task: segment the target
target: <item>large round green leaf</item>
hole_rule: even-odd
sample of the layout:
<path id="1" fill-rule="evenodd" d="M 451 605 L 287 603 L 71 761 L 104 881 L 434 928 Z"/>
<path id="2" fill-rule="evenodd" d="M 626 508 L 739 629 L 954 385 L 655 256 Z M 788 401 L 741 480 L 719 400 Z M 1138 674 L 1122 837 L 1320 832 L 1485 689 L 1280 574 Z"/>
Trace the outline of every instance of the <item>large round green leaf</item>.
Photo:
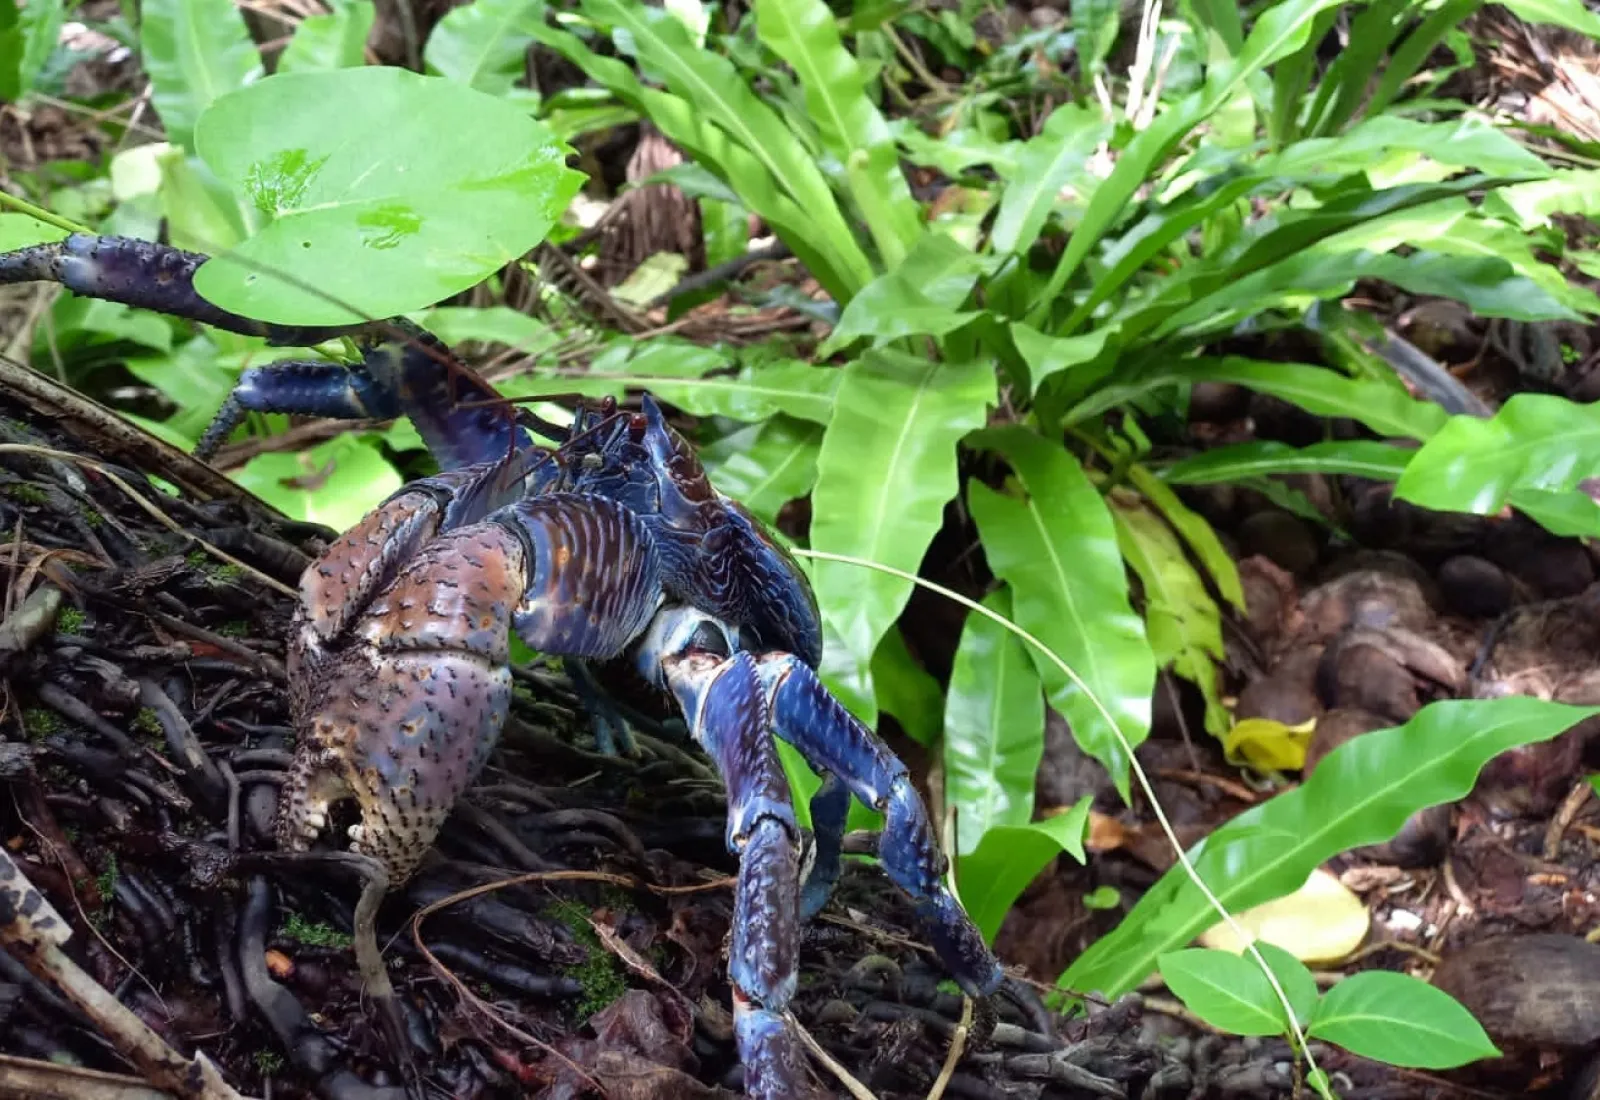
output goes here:
<path id="1" fill-rule="evenodd" d="M 290 324 L 343 324 L 420 309 L 469 288 L 539 244 L 576 192 L 584 176 L 564 166 L 570 150 L 539 123 L 500 99 L 453 82 L 387 66 L 279 74 L 218 98 L 195 126 L 198 153 L 218 176 L 271 220 L 260 233 L 201 267 L 195 287 L 217 305 L 254 318 Z"/>

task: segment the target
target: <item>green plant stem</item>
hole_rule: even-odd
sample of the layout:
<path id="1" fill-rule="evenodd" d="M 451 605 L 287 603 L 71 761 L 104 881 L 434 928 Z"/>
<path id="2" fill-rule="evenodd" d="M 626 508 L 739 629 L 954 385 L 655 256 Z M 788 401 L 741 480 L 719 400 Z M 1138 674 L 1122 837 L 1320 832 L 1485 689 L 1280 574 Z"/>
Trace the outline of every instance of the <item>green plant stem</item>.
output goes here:
<path id="1" fill-rule="evenodd" d="M 932 591 L 992 620 L 1042 654 L 1076 685 L 1099 711 L 1127 754 L 1132 770 L 1181 866 L 1210 905 L 1246 947 L 1246 951 L 1261 969 L 1285 1011 L 1296 1047 L 1313 1073 L 1317 1068 L 1306 1037 L 1285 991 L 1248 934 L 1210 889 L 1195 869 L 1155 795 L 1152 785 L 1112 715 L 1087 683 L 1069 665 L 1044 643 L 1029 632 L 1004 616 L 953 590 L 892 566 L 852 556 L 793 547 L 791 551 L 796 557 L 855 565 L 885 573 Z"/>
<path id="2" fill-rule="evenodd" d="M 0 189 L 0 207 L 8 207 L 51 225 L 71 233 L 93 235 L 93 230 L 62 217 L 12 194 Z"/>

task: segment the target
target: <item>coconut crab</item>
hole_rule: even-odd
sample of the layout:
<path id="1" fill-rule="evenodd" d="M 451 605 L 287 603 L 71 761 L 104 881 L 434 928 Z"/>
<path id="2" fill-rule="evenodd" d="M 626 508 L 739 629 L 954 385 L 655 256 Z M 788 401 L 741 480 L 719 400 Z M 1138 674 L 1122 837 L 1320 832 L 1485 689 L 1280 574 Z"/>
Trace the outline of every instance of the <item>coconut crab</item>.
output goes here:
<path id="1" fill-rule="evenodd" d="M 196 450 L 208 459 L 248 410 L 354 418 L 410 416 L 442 471 L 404 486 L 326 550 L 304 573 L 289 645 L 291 712 L 299 738 L 276 824 L 279 847 L 304 852 L 325 828 L 333 802 L 353 797 L 361 810 L 349 847 L 378 868 L 357 910 L 357 953 L 370 990 L 383 1002 L 391 995 L 371 927 L 384 890 L 409 878 L 498 740 L 511 700 L 509 637 L 514 633 L 536 651 L 583 661 L 624 661 L 675 702 L 694 738 L 716 763 L 728 791 L 727 846 L 739 859 L 729 964 L 737 1043 L 752 1097 L 787 1097 L 803 1092 L 804 1064 L 784 1014 L 795 989 L 800 925 L 821 910 L 840 871 L 842 834 L 851 794 L 886 816 L 877 852 L 890 879 L 911 897 L 931 943 L 961 987 L 974 997 L 996 991 L 1004 972 L 942 880 L 946 865 L 907 769 L 817 678 L 822 632 L 805 574 L 752 515 L 713 488 L 692 449 L 648 396 L 636 414 L 608 402 L 580 408 L 570 429 L 557 427 L 511 407 L 427 332 L 399 321 L 329 329 L 264 324 L 219 309 L 197 295 L 192 276 L 207 257 L 129 238 L 75 236 L 0 256 L 0 283 L 50 279 L 82 295 L 160 311 L 294 347 L 354 336 L 365 356 L 356 367 L 323 360 L 286 360 L 246 370 Z M 772 735 L 791 743 L 826 780 L 811 804 L 814 836 L 802 835 Z"/>

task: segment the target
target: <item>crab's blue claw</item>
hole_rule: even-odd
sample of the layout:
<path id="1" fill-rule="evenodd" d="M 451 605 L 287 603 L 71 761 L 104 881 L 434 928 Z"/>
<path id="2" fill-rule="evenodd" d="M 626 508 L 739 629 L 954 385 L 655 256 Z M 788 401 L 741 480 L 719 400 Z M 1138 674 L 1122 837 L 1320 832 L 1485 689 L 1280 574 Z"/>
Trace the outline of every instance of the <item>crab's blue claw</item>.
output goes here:
<path id="1" fill-rule="evenodd" d="M 197 458 L 208 459 L 226 440 L 248 412 L 285 413 L 341 419 L 395 419 L 408 415 L 442 470 L 453 470 L 503 459 L 520 450 L 546 451 L 534 447 L 527 427 L 485 382 L 460 366 L 443 343 L 415 325 L 397 319 L 367 335 L 363 363 L 355 368 L 327 360 L 284 360 L 246 369 L 194 450 Z"/>
<path id="2" fill-rule="evenodd" d="M 391 419 L 409 415 L 443 469 L 453 469 L 492 461 L 533 444 L 527 428 L 486 382 L 462 368 L 442 342 L 418 326 L 399 318 L 337 326 L 290 326 L 257 321 L 215 306 L 195 291 L 194 275 L 211 257 L 133 238 L 74 234 L 62 240 L 0 254 L 0 284 L 34 281 L 57 282 L 77 294 L 190 319 L 232 332 L 264 338 L 270 345 L 309 348 L 341 336 L 360 337 L 366 358 L 358 369 L 320 360 L 288 360 L 247 369 L 194 450 L 203 461 L 216 452 L 249 411 L 309 415 L 343 419 Z"/>

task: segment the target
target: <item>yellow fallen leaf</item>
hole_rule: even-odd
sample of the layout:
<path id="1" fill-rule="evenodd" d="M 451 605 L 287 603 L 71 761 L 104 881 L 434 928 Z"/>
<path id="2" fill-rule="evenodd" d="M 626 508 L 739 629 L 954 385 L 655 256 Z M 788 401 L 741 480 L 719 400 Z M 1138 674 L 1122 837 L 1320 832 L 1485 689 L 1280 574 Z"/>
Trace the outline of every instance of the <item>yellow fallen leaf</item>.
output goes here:
<path id="1" fill-rule="evenodd" d="M 1229 764 L 1248 766 L 1260 771 L 1290 771 L 1303 769 L 1309 743 L 1316 724 L 1315 718 L 1294 727 L 1272 719 L 1255 717 L 1237 722 L 1221 739 Z"/>
<path id="2" fill-rule="evenodd" d="M 1306 963 L 1327 963 L 1346 958 L 1362 944 L 1370 927 L 1370 915 L 1362 900 L 1331 874 L 1318 867 L 1298 891 L 1235 915 L 1235 919 L 1250 938 L 1275 945 Z M 1245 945 L 1225 922 L 1219 922 L 1199 937 L 1204 947 L 1242 953 Z"/>

